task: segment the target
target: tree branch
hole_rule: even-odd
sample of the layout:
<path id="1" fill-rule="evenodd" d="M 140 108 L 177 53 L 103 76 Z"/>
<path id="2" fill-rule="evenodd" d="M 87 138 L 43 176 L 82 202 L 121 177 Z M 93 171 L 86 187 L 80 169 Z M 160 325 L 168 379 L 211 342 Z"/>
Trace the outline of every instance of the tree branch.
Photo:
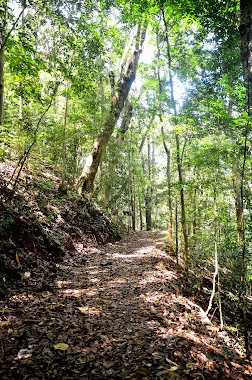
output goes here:
<path id="1" fill-rule="evenodd" d="M 11 28 L 4 39 L 2 43 L 0 49 L 4 48 L 8 40 L 8 39 L 15 28 L 22 15 L 27 7 L 26 5 L 21 11 L 19 15 L 13 24 Z"/>

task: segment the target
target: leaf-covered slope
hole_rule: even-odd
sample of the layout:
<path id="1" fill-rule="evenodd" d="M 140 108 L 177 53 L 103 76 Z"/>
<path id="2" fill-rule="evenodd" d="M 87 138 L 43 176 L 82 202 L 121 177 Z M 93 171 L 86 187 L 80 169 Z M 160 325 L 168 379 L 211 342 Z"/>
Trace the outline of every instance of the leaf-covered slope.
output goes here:
<path id="1" fill-rule="evenodd" d="M 117 224 L 101 210 L 92 203 L 83 198 L 79 198 L 69 192 L 69 195 L 61 195 L 58 190 L 59 186 L 58 178 L 48 170 L 44 171 L 26 170 L 23 174 L 14 192 L 9 184 L 14 169 L 11 165 L 1 164 L 0 205 L 0 269 L 1 281 L 6 284 L 21 279 L 24 275 L 39 267 L 42 272 L 48 268 L 48 272 L 53 273 L 56 261 L 61 261 L 65 254 L 73 255 L 79 248 L 78 241 L 83 246 L 103 244 L 120 238 L 120 232 Z"/>

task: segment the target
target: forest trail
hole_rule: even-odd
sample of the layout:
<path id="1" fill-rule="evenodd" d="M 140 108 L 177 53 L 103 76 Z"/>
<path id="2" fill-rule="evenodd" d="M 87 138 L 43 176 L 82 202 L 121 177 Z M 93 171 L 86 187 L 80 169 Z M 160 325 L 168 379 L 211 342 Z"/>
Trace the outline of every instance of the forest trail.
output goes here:
<path id="1" fill-rule="evenodd" d="M 76 242 L 77 254 L 67 257 L 63 263 L 59 265 L 57 279 L 51 283 L 49 278 L 37 279 L 42 283 L 35 293 L 27 286 L 5 303 L 2 307 L 0 367 L 0 376 L 1 380 L 14 379 L 62 379 L 160 379 L 250 379 L 252 374 L 250 366 L 242 356 L 242 349 L 236 336 L 220 330 L 206 318 L 202 309 L 191 299 L 182 295 L 176 277 L 175 262 L 159 249 L 160 242 L 164 241 L 164 232 L 132 232 L 119 242 L 96 248 L 83 249 L 82 244 Z"/>

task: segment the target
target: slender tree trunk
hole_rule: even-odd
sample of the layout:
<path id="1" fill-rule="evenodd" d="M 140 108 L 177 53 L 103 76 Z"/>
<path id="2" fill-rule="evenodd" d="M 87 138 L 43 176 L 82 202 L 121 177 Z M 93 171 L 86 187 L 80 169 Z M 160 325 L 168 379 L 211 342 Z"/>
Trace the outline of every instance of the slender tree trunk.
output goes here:
<path id="1" fill-rule="evenodd" d="M 197 226 L 197 191 L 195 188 L 193 198 L 193 213 L 192 230 L 192 235 L 194 236 L 196 232 Z"/>
<path id="2" fill-rule="evenodd" d="M 13 184 L 13 190 L 15 190 L 18 180 L 25 164 L 31 152 L 34 145 L 36 144 L 37 140 L 37 135 L 41 124 L 44 117 L 51 107 L 59 85 L 59 82 L 56 86 L 48 106 L 47 107 L 40 117 L 36 125 L 34 133 L 33 140 L 29 146 L 24 152 L 17 165 L 15 169 L 9 182 L 13 180 L 17 170 L 19 170 L 18 171 Z"/>
<path id="3" fill-rule="evenodd" d="M 59 190 L 64 193 L 68 192 L 67 191 L 67 186 L 66 181 L 67 177 L 66 158 L 66 132 L 68 113 L 69 102 L 70 90 L 70 84 L 68 83 L 67 82 L 66 87 L 65 106 L 62 133 L 62 142 L 61 146 L 62 150 L 61 154 L 62 158 L 62 174 L 61 183 L 59 187 Z"/>
<path id="4" fill-rule="evenodd" d="M 216 189 L 214 189 L 214 200 L 213 204 L 214 218 L 214 253 L 215 269 L 213 277 L 213 282 L 212 291 L 209 302 L 208 308 L 206 311 L 206 315 L 208 314 L 212 306 L 213 300 L 216 292 L 216 288 L 217 286 L 218 296 L 219 309 L 220 321 L 220 326 L 222 330 L 223 328 L 223 321 L 222 308 L 220 290 L 219 268 L 218 241 L 218 232 L 219 228 L 218 224 L 217 205 L 217 198 Z"/>
<path id="5" fill-rule="evenodd" d="M 105 99 L 105 94 L 104 77 L 103 71 L 104 67 L 104 64 L 103 57 L 100 57 L 101 62 L 100 69 L 100 86 L 101 96 L 101 100 L 100 111 L 102 115 L 104 111 Z"/>
<path id="6" fill-rule="evenodd" d="M 139 193 L 139 211 L 140 227 L 141 232 L 143 229 L 143 218 L 142 211 L 141 198 Z"/>
<path id="7" fill-rule="evenodd" d="M 146 31 L 146 23 L 142 23 L 141 25 L 138 25 L 136 40 L 133 52 L 128 61 L 123 64 L 119 78 L 116 84 L 109 111 L 105 121 L 95 142 L 91 153 L 87 160 L 86 164 L 80 177 L 77 184 L 77 191 L 79 195 L 86 193 L 92 195 L 95 179 L 99 166 L 102 161 L 109 141 L 113 132 L 118 119 L 123 108 L 132 84 L 135 78 L 138 63 L 145 37 Z"/>
<path id="8" fill-rule="evenodd" d="M 151 204 L 151 198 L 150 189 L 148 189 L 147 192 L 145 200 L 145 204 L 146 222 L 146 229 L 147 231 L 151 231 L 152 227 L 152 221 Z"/>
<path id="9" fill-rule="evenodd" d="M 252 51 L 251 47 L 252 41 L 252 0 L 240 0 L 240 25 L 241 49 L 241 54 L 243 69 L 243 76 L 245 84 L 247 88 L 247 106 L 249 114 L 251 109 L 252 101 L 252 85 L 251 87 L 252 79 Z"/>
<path id="10" fill-rule="evenodd" d="M 113 196 L 110 200 L 108 204 L 108 206 L 114 208 L 112 207 L 116 205 L 116 202 L 129 182 L 130 180 L 130 175 L 126 177 L 122 183 L 121 186 L 116 195 Z M 146 138 L 149 128 L 153 121 L 155 117 L 155 116 L 154 112 L 146 128 L 146 129 L 145 133 L 142 139 L 138 149 L 140 154 L 141 154 Z M 143 171 L 144 169 L 143 158 L 142 157 L 142 161 Z M 143 219 L 142 220 L 142 230 L 143 228 Z M 143 217 L 143 215 L 141 216 Z"/>
<path id="11" fill-rule="evenodd" d="M 126 134 L 129 128 L 133 114 L 133 107 L 131 103 L 127 100 L 125 102 L 123 113 L 122 120 L 120 128 L 116 137 L 117 145 L 118 146 L 122 145 L 123 142 L 125 138 L 125 134 Z M 108 174 L 109 180 L 105 185 L 103 200 L 105 204 L 105 205 L 109 205 L 111 201 L 113 186 L 113 180 L 116 168 L 116 164 L 117 164 L 116 160 L 111 161 L 113 162 L 109 162 L 109 166 L 107 174 Z"/>
<path id="12" fill-rule="evenodd" d="M 20 126 L 22 126 L 23 118 L 23 96 L 21 95 L 19 95 L 19 118 Z M 21 84 L 20 86 L 20 91 L 22 91 Z"/>
<path id="13" fill-rule="evenodd" d="M 247 157 L 247 142 L 250 129 L 251 129 L 250 122 L 247 122 L 244 135 L 243 158 L 243 163 L 239 182 L 236 186 L 236 190 L 237 198 L 236 196 L 237 208 L 237 222 L 240 248 L 242 253 L 241 272 L 241 291 L 240 298 L 243 314 L 245 347 L 247 356 L 248 358 L 250 349 L 249 344 L 248 324 L 247 313 L 246 290 L 246 254 L 247 246 L 246 248 L 245 230 L 243 194 L 245 172 Z M 252 0 L 240 0 L 240 27 L 241 49 L 241 54 L 243 69 L 243 78 L 245 83 L 247 96 L 247 102 L 246 106 L 248 115 L 251 116 L 252 96 L 252 18 Z"/>
<path id="14" fill-rule="evenodd" d="M 176 157 L 178 173 L 180 190 L 181 215 L 181 221 L 184 240 L 183 263 L 183 268 L 187 278 L 188 266 L 188 238 L 186 217 L 185 202 L 183 182 L 182 161 L 182 156 L 180 146 L 180 141 L 179 136 L 177 132 L 175 132 L 176 150 Z M 170 92 L 172 105 L 175 118 L 175 122 L 177 125 L 177 121 L 176 117 L 178 117 L 176 104 L 174 94 L 174 89 L 173 78 L 171 68 L 171 58 L 169 38 L 168 31 L 168 26 L 166 21 L 164 9 L 162 9 L 162 15 L 165 28 L 165 37 L 167 52 L 168 68 L 169 74 Z"/>
<path id="15" fill-rule="evenodd" d="M 4 43 L 4 35 L 2 34 L 0 34 L 0 125 L 4 124 L 3 123 L 3 116 L 4 98 Z"/>
<path id="16" fill-rule="evenodd" d="M 173 244 L 173 213 L 172 206 L 171 183 L 171 153 L 170 146 L 166 142 L 163 123 L 162 110 L 161 99 L 159 102 L 159 117 L 161 124 L 161 132 L 163 145 L 166 155 L 166 171 L 167 181 L 168 203 L 168 235 L 169 253 L 172 254 L 174 253 Z M 160 98 L 163 91 L 162 86 L 160 75 L 160 71 L 159 64 L 157 66 L 157 74 L 159 86 L 159 92 Z M 158 30 L 157 33 L 157 46 L 158 52 L 157 57 L 159 61 L 160 54 L 159 39 Z"/>
<path id="17" fill-rule="evenodd" d="M 183 182 L 182 165 L 180 157 L 180 142 L 178 134 L 175 134 L 176 143 L 177 157 L 177 163 L 179 179 L 180 191 L 181 212 L 181 220 L 182 228 L 184 239 L 184 244 L 183 261 L 183 265 L 185 273 L 187 273 L 188 269 L 188 239 L 187 226 L 186 219 L 185 202 L 184 193 Z"/>
<path id="18" fill-rule="evenodd" d="M 136 229 L 136 203 L 135 190 L 134 183 L 132 183 L 131 186 L 131 212 L 132 226 L 132 230 L 135 231 Z"/>
<path id="19" fill-rule="evenodd" d="M 175 250 L 176 262 L 176 266 L 177 278 L 179 275 L 179 253 L 178 255 L 179 249 L 178 232 L 178 201 L 176 197 L 175 206 Z"/>
<path id="20" fill-rule="evenodd" d="M 152 183 L 151 168 L 152 164 L 151 159 L 151 147 L 149 142 L 148 145 L 148 175 L 149 183 L 147 186 L 145 198 L 145 202 L 146 222 L 146 227 L 147 231 L 150 231 L 152 228 Z"/>
<path id="21" fill-rule="evenodd" d="M 166 167 L 167 184 L 168 198 L 168 213 L 169 211 L 168 220 L 168 235 L 169 249 L 169 253 L 173 254 L 173 214 L 172 205 L 171 184 L 171 152 L 165 140 L 163 127 L 162 125 L 161 130 L 163 144 L 166 154 L 166 160 L 167 158 Z"/>

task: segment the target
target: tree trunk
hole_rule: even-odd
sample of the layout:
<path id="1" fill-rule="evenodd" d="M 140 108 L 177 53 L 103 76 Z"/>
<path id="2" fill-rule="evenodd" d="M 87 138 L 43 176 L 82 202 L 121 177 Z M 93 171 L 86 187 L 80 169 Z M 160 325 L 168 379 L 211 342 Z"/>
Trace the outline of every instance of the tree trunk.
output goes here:
<path id="1" fill-rule="evenodd" d="M 218 298 L 219 309 L 220 321 L 220 326 L 222 330 L 223 328 L 223 319 L 222 308 L 220 290 L 220 282 L 219 263 L 218 242 L 219 229 L 219 225 L 217 207 L 217 197 L 216 188 L 214 188 L 214 200 L 213 204 L 214 220 L 214 254 L 215 270 L 213 275 L 213 279 L 212 292 L 209 300 L 209 304 L 207 309 L 205 313 L 207 316 L 212 306 L 213 302 L 215 294 L 216 294 L 216 288 L 217 286 Z"/>
<path id="2" fill-rule="evenodd" d="M 162 112 L 162 108 L 161 101 L 159 101 L 159 117 L 161 124 L 161 129 L 162 141 L 163 145 L 166 155 L 166 171 L 167 181 L 168 203 L 168 235 L 169 253 L 172 254 L 174 253 L 173 244 L 173 212 L 172 207 L 171 184 L 171 153 L 170 146 L 166 143 L 164 130 Z M 158 64 L 157 69 L 157 73 L 159 88 L 159 94 L 161 98 L 162 92 L 162 85 L 160 75 L 160 69 Z M 157 43 L 158 53 L 157 57 L 159 62 L 160 53 L 159 40 L 158 32 L 157 34 Z"/>
<path id="3" fill-rule="evenodd" d="M 180 142 L 178 134 L 176 132 L 175 137 L 176 141 L 177 159 L 177 163 L 179 180 L 180 192 L 181 212 L 181 221 L 184 240 L 183 264 L 183 267 L 186 274 L 188 270 L 188 239 L 187 226 L 186 217 L 185 204 L 184 193 L 183 182 L 182 165 L 180 155 Z"/>
<path id="4" fill-rule="evenodd" d="M 68 112 L 70 93 L 70 83 L 66 84 L 65 92 L 66 90 L 65 103 L 64 117 L 63 124 L 62 132 L 61 153 L 62 164 L 61 175 L 61 182 L 59 186 L 59 191 L 63 193 L 67 193 L 67 163 L 66 156 L 67 158 L 66 139 L 66 132 L 67 124 Z"/>
<path id="5" fill-rule="evenodd" d="M 126 134 L 129 128 L 133 114 L 133 107 L 131 103 L 127 100 L 126 101 L 124 107 L 121 125 L 117 135 L 116 138 L 117 146 L 120 146 L 123 142 L 125 138 L 125 134 Z M 116 169 L 116 164 L 117 166 L 116 160 L 111 161 L 113 162 L 109 162 L 109 167 L 107 173 L 109 180 L 105 185 L 104 193 L 102 198 L 105 205 L 109 205 L 111 201 L 113 186 L 113 182 L 114 176 Z"/>
<path id="6" fill-rule="evenodd" d="M 143 218 L 142 211 L 141 198 L 139 193 L 139 212 L 140 228 L 141 232 L 143 229 Z"/>
<path id="7" fill-rule="evenodd" d="M 181 221 L 184 240 L 183 263 L 183 268 L 187 278 L 188 264 L 188 238 L 186 217 L 185 202 L 183 182 L 182 161 L 183 154 L 181 154 L 179 134 L 175 131 L 176 151 L 176 156 L 178 173 L 179 181 L 180 192 L 181 212 Z M 165 37 L 167 53 L 168 68 L 169 74 L 170 93 L 173 110 L 175 118 L 175 122 L 177 125 L 177 111 L 175 99 L 174 94 L 174 89 L 173 78 L 171 68 L 171 58 L 169 38 L 168 31 L 168 27 L 165 16 L 164 9 L 162 9 L 162 15 L 165 28 Z"/>
<path id="8" fill-rule="evenodd" d="M 116 195 L 113 196 L 110 200 L 108 204 L 108 206 L 113 208 L 113 206 L 115 206 L 118 199 L 121 195 L 127 184 L 130 180 L 130 175 L 126 177 L 122 183 L 119 190 Z M 153 114 L 146 128 L 145 134 L 144 135 L 142 139 L 138 149 L 139 151 L 139 153 L 141 153 L 147 136 L 149 128 L 153 121 L 155 117 L 155 115 Z M 142 162 L 143 169 L 144 171 L 144 165 Z M 143 228 L 143 222 L 142 224 L 142 230 Z"/>
<path id="9" fill-rule="evenodd" d="M 152 221 L 151 204 L 151 198 L 150 191 L 148 188 L 147 193 L 145 198 L 145 202 L 146 220 L 146 229 L 147 231 L 151 231 L 152 227 Z"/>
<path id="10" fill-rule="evenodd" d="M 241 307 L 243 312 L 244 332 L 245 347 L 247 356 L 248 358 L 250 349 L 249 345 L 248 322 L 247 316 L 246 291 L 246 249 L 247 251 L 245 235 L 244 210 L 243 192 L 245 172 L 247 157 L 247 142 L 251 123 L 247 122 L 244 135 L 243 158 L 242 168 L 240 178 L 235 186 L 237 207 L 236 206 L 237 214 L 237 223 L 239 239 L 239 245 L 241 249 L 242 256 L 241 269 L 241 292 L 240 297 Z M 241 51 L 241 56 L 243 68 L 243 77 L 246 87 L 247 103 L 246 105 L 248 116 L 251 116 L 252 96 L 252 48 L 251 50 L 252 42 L 252 0 L 240 0 L 240 25 Z"/>
<path id="11" fill-rule="evenodd" d="M 85 166 L 77 184 L 77 191 L 79 195 L 86 193 L 92 195 L 96 175 L 100 164 L 103 158 L 109 141 L 113 132 L 118 119 L 123 108 L 132 84 L 135 78 L 138 63 L 145 37 L 146 31 L 146 22 L 138 25 L 137 33 L 135 43 L 134 50 L 130 58 L 121 67 L 121 72 L 118 80 L 115 86 L 114 94 L 113 94 L 109 111 L 105 121 L 102 126 L 101 130 L 93 146 L 92 152 L 88 158 Z"/>
<path id="12" fill-rule="evenodd" d="M 0 125 L 4 124 L 3 123 L 3 115 L 4 97 L 4 42 L 4 35 L 2 34 L 0 34 Z"/>
<path id="13" fill-rule="evenodd" d="M 241 54 L 243 69 L 243 76 L 245 84 L 247 88 L 247 106 L 250 115 L 250 110 L 252 103 L 252 51 L 251 47 L 252 41 L 252 0 L 240 0 L 240 26 L 241 50 Z"/>
<path id="14" fill-rule="evenodd" d="M 176 197 L 175 210 L 175 250 L 176 262 L 176 266 L 177 278 L 179 275 L 179 253 L 178 255 L 179 249 L 178 232 L 178 201 Z"/>
<path id="15" fill-rule="evenodd" d="M 192 235 L 193 237 L 196 233 L 197 225 L 197 207 L 198 209 L 197 204 L 197 191 L 198 190 L 194 189 L 193 200 L 193 213 L 192 230 Z"/>
<path id="16" fill-rule="evenodd" d="M 151 157 L 151 147 L 149 142 L 148 145 L 148 175 L 149 183 L 147 186 L 145 198 L 145 202 L 146 220 L 146 227 L 147 231 L 150 231 L 152 228 L 152 183 L 151 168 L 152 164 Z"/>
<path id="17" fill-rule="evenodd" d="M 166 160 L 167 158 L 166 167 L 167 186 L 168 196 L 168 214 L 169 212 L 168 219 L 168 235 L 169 253 L 172 254 L 174 253 L 173 244 L 173 213 L 172 206 L 171 185 L 171 153 L 170 148 L 165 141 L 164 130 L 163 125 L 161 128 L 162 140 L 163 144 L 166 154 Z"/>
<path id="18" fill-rule="evenodd" d="M 132 183 L 131 186 L 131 201 L 130 199 L 131 207 L 131 212 L 132 226 L 132 230 L 135 231 L 136 229 L 136 201 L 135 194 L 134 183 Z"/>

